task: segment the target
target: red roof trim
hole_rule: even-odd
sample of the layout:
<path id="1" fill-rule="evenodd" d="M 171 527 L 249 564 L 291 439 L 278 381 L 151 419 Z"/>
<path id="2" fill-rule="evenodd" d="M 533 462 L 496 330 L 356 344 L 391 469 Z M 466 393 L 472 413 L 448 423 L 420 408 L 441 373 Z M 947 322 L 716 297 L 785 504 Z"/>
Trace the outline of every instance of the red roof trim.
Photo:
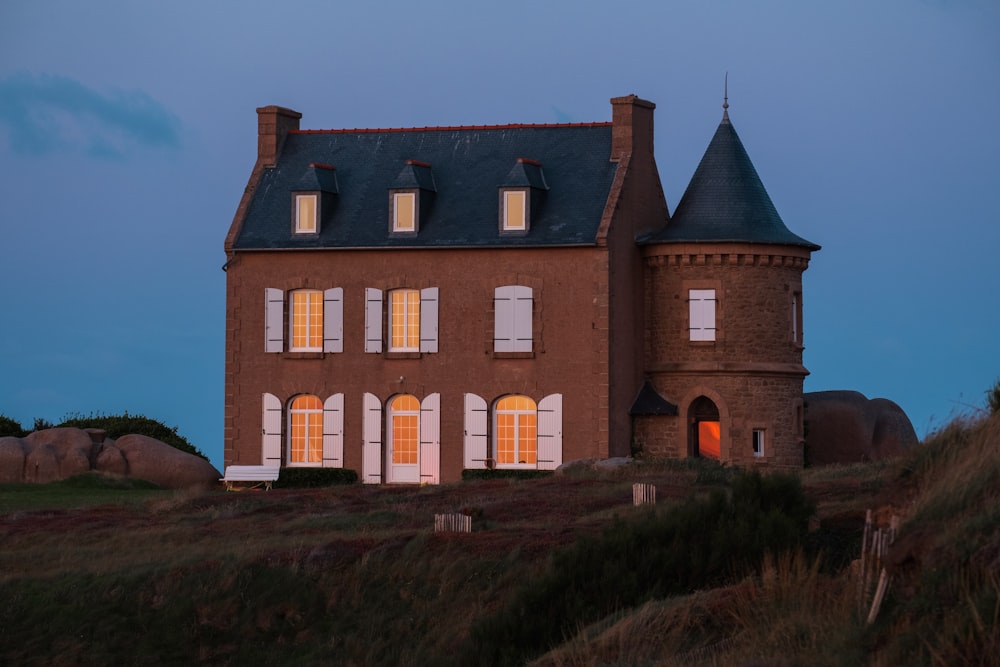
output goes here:
<path id="1" fill-rule="evenodd" d="M 612 122 L 596 122 L 592 123 L 537 124 L 484 125 L 464 126 L 435 126 L 412 128 L 369 128 L 312 130 L 290 130 L 288 134 L 323 134 L 374 133 L 409 132 L 432 131 L 462 131 L 485 130 L 520 129 L 550 128 L 610 127 Z"/>
<path id="2" fill-rule="evenodd" d="M 312 162 L 307 166 L 314 168 L 319 168 L 332 171 L 335 170 L 335 167 L 331 165 L 322 163 L 318 163 Z"/>
<path id="3" fill-rule="evenodd" d="M 520 157 L 522 158 L 517 158 L 517 163 L 527 164 L 539 167 L 543 165 L 538 161 L 533 159 Z"/>
<path id="4" fill-rule="evenodd" d="M 428 168 L 431 168 L 431 165 L 429 163 L 419 160 L 409 159 L 405 161 L 405 165 L 410 165 Z"/>

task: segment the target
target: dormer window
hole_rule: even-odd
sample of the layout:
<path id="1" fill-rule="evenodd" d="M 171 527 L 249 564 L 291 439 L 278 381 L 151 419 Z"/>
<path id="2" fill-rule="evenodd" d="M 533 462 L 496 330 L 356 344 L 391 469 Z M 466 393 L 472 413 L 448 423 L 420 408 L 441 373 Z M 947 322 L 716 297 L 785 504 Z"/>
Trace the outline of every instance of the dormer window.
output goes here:
<path id="1" fill-rule="evenodd" d="M 295 197 L 295 234 L 314 234 L 318 232 L 317 217 L 318 208 L 317 203 L 318 198 L 316 194 L 297 194 Z"/>
<path id="2" fill-rule="evenodd" d="M 389 227 L 390 235 L 408 236 L 417 234 L 429 213 L 436 190 L 430 164 L 416 160 L 407 160 L 398 176 L 389 186 Z"/>
<path id="3" fill-rule="evenodd" d="M 527 231 L 527 225 L 528 217 L 527 213 L 528 193 L 526 190 L 503 190 L 503 203 L 502 226 L 503 231 L 517 231 L 522 232 Z"/>
<path id="4" fill-rule="evenodd" d="M 499 225 L 501 234 L 522 235 L 529 232 L 533 218 L 541 208 L 545 192 L 549 189 L 540 162 L 526 158 L 519 158 L 500 185 L 500 218 Z"/>
<path id="5" fill-rule="evenodd" d="M 316 163 L 310 163 L 292 191 L 293 197 L 293 232 L 297 235 L 315 235 L 320 233 L 321 221 L 324 217 L 329 218 L 334 208 L 338 191 L 335 168 L 329 165 Z"/>
<path id="6" fill-rule="evenodd" d="M 392 199 L 393 218 L 392 231 L 395 233 L 415 233 L 417 230 L 417 216 L 416 214 L 417 192 L 394 192 Z"/>

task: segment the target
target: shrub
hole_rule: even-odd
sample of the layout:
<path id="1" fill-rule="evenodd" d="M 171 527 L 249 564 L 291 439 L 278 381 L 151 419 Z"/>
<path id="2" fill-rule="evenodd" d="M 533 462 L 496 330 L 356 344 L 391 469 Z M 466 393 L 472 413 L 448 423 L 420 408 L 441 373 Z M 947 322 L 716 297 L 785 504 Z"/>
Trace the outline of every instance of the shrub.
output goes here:
<path id="1" fill-rule="evenodd" d="M 520 664 L 569 636 L 580 627 L 615 612 L 651 600 L 717 585 L 744 573 L 760 563 L 765 555 L 791 551 L 803 542 L 814 507 L 804 497 L 798 477 L 787 475 L 761 476 L 759 472 L 736 472 L 730 491 L 714 490 L 707 499 L 693 499 L 662 512 L 650 511 L 631 521 L 617 520 L 600 538 L 582 537 L 572 546 L 555 553 L 544 573 L 520 587 L 509 604 L 494 613 L 474 621 L 471 630 L 471 652 L 488 664 Z"/>
<path id="2" fill-rule="evenodd" d="M 462 479 L 467 481 L 472 480 L 507 479 L 536 479 L 551 476 L 554 472 L 543 470 L 513 469 L 463 469 L 462 474 Z"/>
<path id="3" fill-rule="evenodd" d="M 333 468 L 282 468 L 278 480 L 273 483 L 273 488 L 314 488 L 357 483 L 358 477 L 357 472 L 351 469 Z"/>
<path id="4" fill-rule="evenodd" d="M 28 434 L 23 428 L 19 422 L 0 413 L 0 437 L 8 436 L 19 437 L 17 438 L 23 437 Z"/>
<path id="5" fill-rule="evenodd" d="M 103 415 L 93 414 L 85 416 L 79 414 L 66 416 L 58 426 L 74 428 L 96 428 L 105 430 L 109 438 L 115 439 L 132 434 L 144 435 L 159 440 L 180 450 L 200 457 L 207 460 L 209 459 L 185 438 L 178 434 L 176 426 L 168 427 L 163 423 L 141 415 L 131 415 L 126 412 L 121 415 Z"/>
<path id="6" fill-rule="evenodd" d="M 987 404 L 990 414 L 995 414 L 1000 413 L 1000 379 L 998 379 L 990 389 L 986 391 L 987 400 Z"/>

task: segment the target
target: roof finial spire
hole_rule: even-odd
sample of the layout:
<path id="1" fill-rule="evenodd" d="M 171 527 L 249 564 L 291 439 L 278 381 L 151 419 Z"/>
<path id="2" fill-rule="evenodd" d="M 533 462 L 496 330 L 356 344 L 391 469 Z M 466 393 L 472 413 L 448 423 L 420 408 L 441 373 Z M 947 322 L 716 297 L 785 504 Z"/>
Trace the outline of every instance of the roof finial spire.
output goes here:
<path id="1" fill-rule="evenodd" d="M 724 102 L 722 106 L 724 110 L 723 117 L 723 122 L 729 122 L 728 111 L 728 70 L 725 75 L 724 86 Z"/>

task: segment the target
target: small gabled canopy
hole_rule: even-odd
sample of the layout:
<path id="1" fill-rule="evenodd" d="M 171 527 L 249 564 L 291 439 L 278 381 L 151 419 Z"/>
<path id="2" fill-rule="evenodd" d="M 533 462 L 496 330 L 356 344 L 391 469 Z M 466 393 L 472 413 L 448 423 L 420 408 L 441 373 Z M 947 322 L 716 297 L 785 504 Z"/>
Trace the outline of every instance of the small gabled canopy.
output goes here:
<path id="1" fill-rule="evenodd" d="M 528 187 L 541 190 L 548 190 L 549 188 L 545 178 L 541 163 L 531 159 L 519 157 L 500 185 L 500 187 Z"/>
<path id="2" fill-rule="evenodd" d="M 338 193 L 336 174 L 335 167 L 326 164 L 314 163 L 309 163 L 307 168 L 293 189 L 293 191 L 306 192 L 320 192 L 336 194 Z"/>
<path id="3" fill-rule="evenodd" d="M 639 416 L 662 415 L 675 416 L 679 413 L 677 406 L 664 399 L 655 389 L 647 379 L 640 390 L 629 411 L 630 416 Z"/>
<path id="4" fill-rule="evenodd" d="M 436 193 L 436 189 L 430 164 L 416 160 L 407 160 L 403 168 L 395 179 L 390 185 L 390 189 L 419 189 Z"/>
<path id="5" fill-rule="evenodd" d="M 819 246 L 792 233 L 785 225 L 774 206 L 740 139 L 730 121 L 727 110 L 675 211 L 664 229 L 641 241 L 646 243 L 715 242 L 740 242 L 789 245 L 803 247 L 813 251 L 820 250 Z"/>

